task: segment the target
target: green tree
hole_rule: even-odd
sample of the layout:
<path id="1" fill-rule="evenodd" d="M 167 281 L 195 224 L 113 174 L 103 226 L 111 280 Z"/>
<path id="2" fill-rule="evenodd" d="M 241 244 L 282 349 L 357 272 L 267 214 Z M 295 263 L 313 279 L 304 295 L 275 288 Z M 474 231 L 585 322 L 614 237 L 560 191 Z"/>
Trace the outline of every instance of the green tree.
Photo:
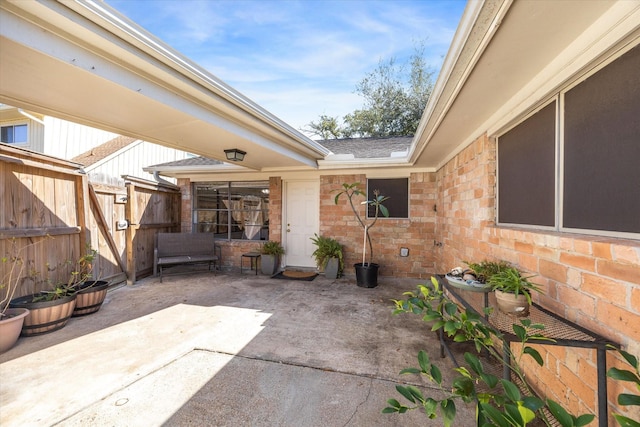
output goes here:
<path id="1" fill-rule="evenodd" d="M 319 120 L 316 122 L 312 121 L 307 124 L 304 130 L 308 131 L 315 135 L 319 136 L 323 139 L 336 139 L 340 138 L 344 136 L 339 124 L 337 117 L 331 117 L 323 114 L 319 116 Z"/>
<path id="2" fill-rule="evenodd" d="M 367 74 L 357 85 L 355 92 L 364 98 L 364 106 L 344 116 L 340 127 L 337 117 L 321 115 L 318 122 L 311 122 L 306 126 L 307 130 L 325 139 L 345 137 L 373 137 L 406 136 L 414 135 L 433 88 L 433 71 L 429 69 L 424 58 L 424 42 L 417 49 L 407 64 L 398 64 L 395 58 L 380 61 L 376 69 Z"/>

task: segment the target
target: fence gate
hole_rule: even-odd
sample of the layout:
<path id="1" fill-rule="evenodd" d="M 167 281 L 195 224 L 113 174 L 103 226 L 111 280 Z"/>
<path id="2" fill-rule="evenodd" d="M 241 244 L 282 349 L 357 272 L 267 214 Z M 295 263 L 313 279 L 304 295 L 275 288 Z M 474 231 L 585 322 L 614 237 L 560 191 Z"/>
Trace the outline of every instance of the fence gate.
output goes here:
<path id="1" fill-rule="evenodd" d="M 152 274 L 155 234 L 159 231 L 178 231 L 180 224 L 180 192 L 178 187 L 168 184 L 157 183 L 126 176 L 116 180 L 90 180 L 78 164 L 6 145 L 0 145 L 0 258 L 19 256 L 27 265 L 20 277 L 31 276 L 17 292 L 16 297 L 47 289 L 47 279 L 54 281 L 65 280 L 73 269 L 72 261 L 79 259 L 89 247 L 98 251 L 93 270 L 94 277 L 116 284 L 125 281 L 132 285 L 137 278 Z M 0 279 L 5 280 L 11 264 L 4 262 L 0 264 Z M 4 298 L 4 291 L 0 289 L 0 298 Z"/>

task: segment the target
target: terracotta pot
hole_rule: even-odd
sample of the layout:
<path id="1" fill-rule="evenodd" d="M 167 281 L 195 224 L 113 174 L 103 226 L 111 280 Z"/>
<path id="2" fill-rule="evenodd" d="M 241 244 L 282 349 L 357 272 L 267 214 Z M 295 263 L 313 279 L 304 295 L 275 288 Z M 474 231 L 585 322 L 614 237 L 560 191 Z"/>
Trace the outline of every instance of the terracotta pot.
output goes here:
<path id="1" fill-rule="evenodd" d="M 506 314 L 522 317 L 526 317 L 529 313 L 529 309 L 530 305 L 527 299 L 526 295 L 520 294 L 517 297 L 514 293 L 509 293 L 498 290 L 495 291 L 496 300 L 499 310 Z"/>
<path id="2" fill-rule="evenodd" d="M 81 284 L 78 288 L 79 290 L 76 299 L 76 304 L 72 316 L 75 317 L 91 314 L 97 312 L 100 308 L 106 296 L 107 290 L 109 283 L 105 281 L 88 281 Z"/>
<path id="3" fill-rule="evenodd" d="M 25 317 L 29 314 L 29 310 L 24 308 L 8 308 L 5 312 L 5 314 L 0 321 L 0 353 L 3 353 L 13 347 L 17 341 L 20 335 Z"/>
<path id="4" fill-rule="evenodd" d="M 75 307 L 76 295 L 65 297 L 50 301 L 32 302 L 34 295 L 29 295 L 13 299 L 10 303 L 10 307 L 15 308 L 27 308 L 29 313 L 24 320 L 21 336 L 34 336 L 49 333 L 55 331 L 64 327 L 71 316 Z"/>

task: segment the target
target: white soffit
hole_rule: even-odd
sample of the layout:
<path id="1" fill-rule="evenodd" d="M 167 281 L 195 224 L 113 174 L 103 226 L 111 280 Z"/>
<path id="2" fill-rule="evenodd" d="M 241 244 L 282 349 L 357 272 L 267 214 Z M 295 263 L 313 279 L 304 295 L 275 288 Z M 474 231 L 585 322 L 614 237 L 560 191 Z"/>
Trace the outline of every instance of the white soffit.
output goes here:
<path id="1" fill-rule="evenodd" d="M 551 87 L 548 81 L 561 78 L 565 82 L 574 76 L 587 63 L 585 55 L 591 60 L 636 30 L 640 22 L 637 16 L 640 3 L 625 1 L 591 1 L 569 0 L 505 1 L 485 1 L 481 10 L 465 10 L 465 15 L 475 13 L 475 22 L 472 29 L 462 27 L 466 16 L 457 32 L 466 31 L 467 35 L 459 52 L 450 52 L 448 56 L 450 73 L 437 83 L 434 94 L 423 116 L 412 157 L 416 166 L 438 168 L 459 151 L 508 116 L 513 117 L 533 108 L 559 86 L 557 81 Z M 588 49 L 606 38 L 608 43 L 600 43 L 598 52 Z M 615 34 L 615 41 L 609 39 L 611 34 Z"/>

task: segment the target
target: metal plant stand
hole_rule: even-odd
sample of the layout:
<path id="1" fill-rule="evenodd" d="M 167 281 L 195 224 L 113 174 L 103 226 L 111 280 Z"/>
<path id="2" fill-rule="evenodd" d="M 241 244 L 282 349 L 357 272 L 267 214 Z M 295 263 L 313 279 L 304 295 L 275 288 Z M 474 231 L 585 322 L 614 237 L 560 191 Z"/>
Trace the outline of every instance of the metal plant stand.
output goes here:
<path id="1" fill-rule="evenodd" d="M 553 340 L 538 343 L 537 344 L 596 349 L 597 357 L 597 396 L 598 400 L 597 417 L 599 427 L 607 427 L 608 415 L 606 364 L 606 357 L 607 345 L 619 346 L 618 344 L 555 314 L 533 302 L 528 317 L 532 323 L 539 323 L 545 326 L 544 330 L 539 331 L 542 335 Z M 466 308 L 480 314 L 484 308 L 489 307 L 489 290 L 485 290 L 480 298 L 484 306 L 479 309 L 475 307 L 468 300 L 474 296 L 479 297 L 477 290 L 464 290 L 450 285 L 442 274 L 437 276 L 442 289 Z M 489 315 L 484 315 L 484 322 L 504 333 L 504 345 L 507 349 L 512 341 L 520 342 L 512 331 L 512 325 L 525 317 L 517 317 L 505 314 L 496 309 Z M 458 363 L 449 348 L 450 344 L 445 341 L 443 333 L 440 329 L 441 358 L 445 356 L 445 351 L 458 367 Z M 503 378 L 510 379 L 511 374 L 508 362 L 504 364 Z M 503 351 L 503 356 L 506 360 L 509 356 L 507 351 Z M 463 295 L 467 295 L 466 299 Z"/>

